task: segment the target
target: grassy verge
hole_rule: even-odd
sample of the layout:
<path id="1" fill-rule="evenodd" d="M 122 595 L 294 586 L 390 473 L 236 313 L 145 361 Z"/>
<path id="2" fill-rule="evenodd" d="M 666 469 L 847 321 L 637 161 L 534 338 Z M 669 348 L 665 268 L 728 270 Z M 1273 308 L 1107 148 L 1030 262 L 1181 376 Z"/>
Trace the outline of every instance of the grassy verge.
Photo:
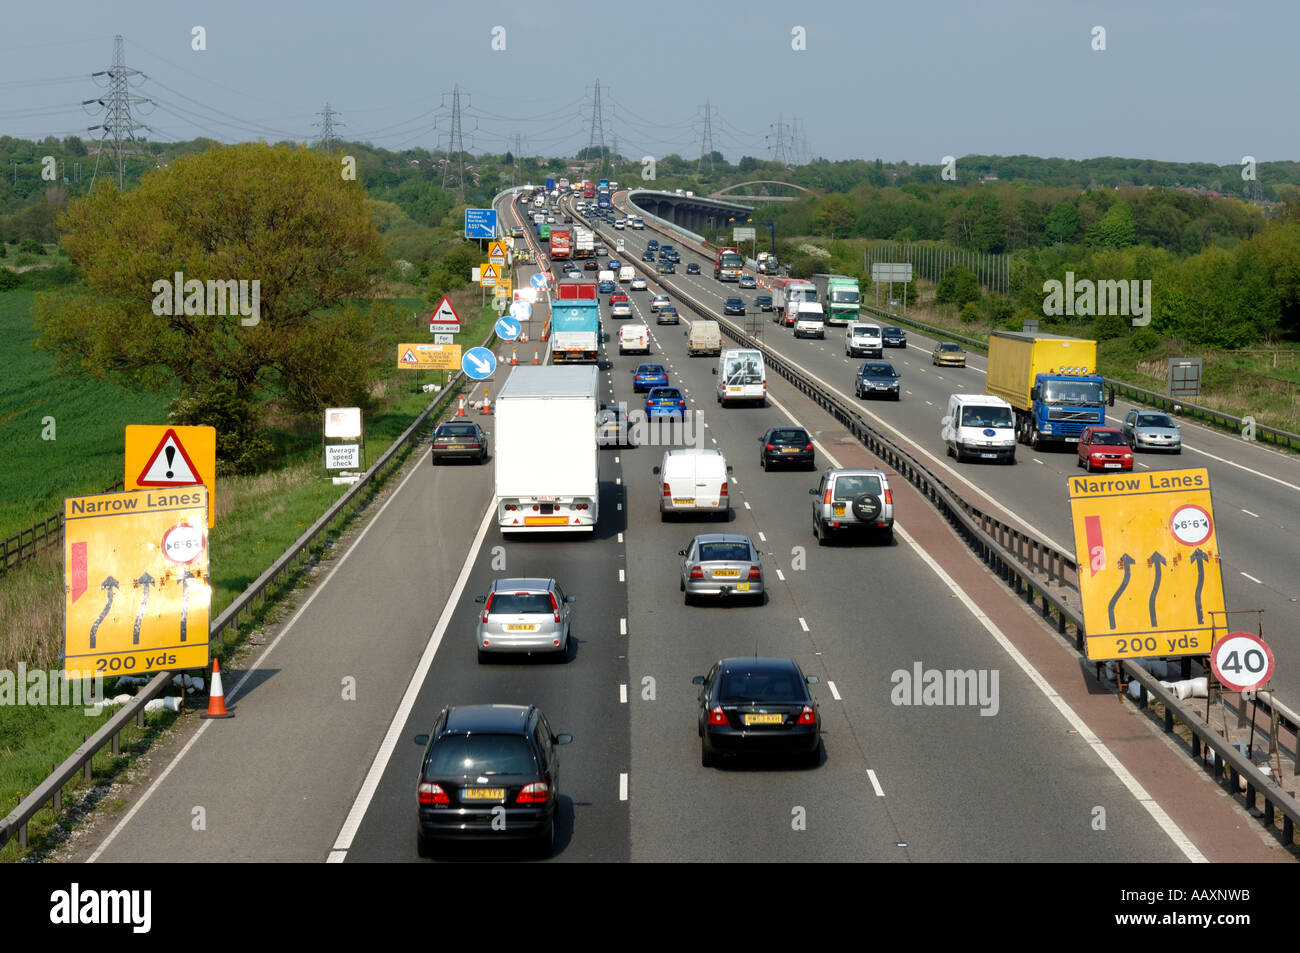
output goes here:
<path id="1" fill-rule="evenodd" d="M 323 473 L 317 432 L 313 447 L 295 452 L 282 468 L 262 475 L 223 479 L 218 497 L 218 519 L 210 538 L 213 619 L 225 608 L 322 514 L 348 488 L 334 485 Z M 15 808 L 22 794 L 31 790 L 111 715 L 86 716 L 81 707 L 0 707 L 0 817 Z M 54 668 L 62 650 L 63 553 L 55 551 L 0 578 L 0 668 L 15 668 L 19 658 L 30 668 Z M 94 758 L 91 782 L 79 778 L 65 788 L 63 815 L 41 810 L 29 825 L 29 852 L 36 857 L 60 842 L 81 813 L 98 803 L 109 784 L 176 719 L 174 713 L 149 714 L 144 730 L 133 727 L 123 733 L 123 755 L 114 756 L 106 750 Z M 395 347 L 392 371 L 379 375 L 373 388 L 382 406 L 366 420 L 366 461 L 373 464 L 434 397 L 416 390 L 416 373 L 396 370 Z M 498 315 L 490 308 L 479 308 L 476 290 L 453 302 L 466 320 L 459 340 L 464 348 L 482 342 Z M 242 634 L 284 610 L 273 598 L 252 621 L 241 627 Z M 24 857 L 14 841 L 0 850 L 0 862 L 13 862 Z M 279 597 L 299 582 L 308 570 L 304 570 L 272 596 Z M 228 637 L 220 655 L 225 660 L 239 644 Z M 430 383 L 436 375 L 426 371 L 419 382 Z M 404 339 L 423 340 L 417 329 Z M 356 514 L 335 532 L 342 532 L 357 518 Z M 397 302 L 418 309 L 420 301 Z M 121 431 L 117 430 L 119 468 Z"/>

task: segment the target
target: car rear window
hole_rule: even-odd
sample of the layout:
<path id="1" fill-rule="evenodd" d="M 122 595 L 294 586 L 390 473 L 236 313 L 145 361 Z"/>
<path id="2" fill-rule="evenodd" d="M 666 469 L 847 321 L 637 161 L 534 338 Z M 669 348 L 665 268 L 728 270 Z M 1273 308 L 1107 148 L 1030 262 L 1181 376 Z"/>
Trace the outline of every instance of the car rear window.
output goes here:
<path id="1" fill-rule="evenodd" d="M 720 679 L 718 698 L 723 703 L 763 702 L 794 703 L 805 701 L 806 695 L 794 673 L 777 672 L 773 673 L 723 672 Z"/>
<path id="2" fill-rule="evenodd" d="M 771 436 L 771 442 L 778 444 L 797 444 L 802 445 L 807 443 L 808 439 L 806 433 L 802 431 L 791 430 L 773 432 Z"/>
<path id="3" fill-rule="evenodd" d="M 1140 414 L 1137 419 L 1137 426 L 1163 427 L 1172 428 L 1175 426 L 1171 418 L 1166 415 L 1160 414 Z"/>
<path id="4" fill-rule="evenodd" d="M 437 436 L 472 436 L 476 435 L 476 429 L 474 425 L 462 424 L 445 424 L 438 428 Z"/>
<path id="5" fill-rule="evenodd" d="M 1091 445 L 1100 445 L 1111 446 L 1126 445 L 1126 441 L 1122 434 L 1114 432 L 1101 432 L 1092 434 Z"/>
<path id="6" fill-rule="evenodd" d="M 664 373 L 664 369 L 662 365 L 642 365 L 637 372 L 641 374 L 655 375 Z"/>
<path id="7" fill-rule="evenodd" d="M 445 736 L 433 746 L 426 771 L 426 776 L 440 777 L 473 774 L 491 775 L 508 774 L 535 774 L 538 770 L 531 748 L 524 737 L 516 735 L 475 734 Z"/>
<path id="8" fill-rule="evenodd" d="M 852 499 L 863 493 L 867 493 L 879 495 L 881 491 L 881 483 L 879 477 L 868 475 L 841 475 L 835 481 L 833 499 L 840 500 Z"/>
<path id="9" fill-rule="evenodd" d="M 864 366 L 863 370 L 863 374 L 867 376 L 886 377 L 896 377 L 897 374 L 891 364 L 869 364 Z"/>
<path id="10" fill-rule="evenodd" d="M 548 614 L 552 612 L 551 598 L 549 593 L 510 593 L 498 592 L 493 595 L 489 611 L 492 615 Z"/>
<path id="11" fill-rule="evenodd" d="M 699 544 L 699 561 L 703 562 L 714 561 L 748 561 L 750 557 L 750 551 L 748 546 L 743 543 L 712 542 Z"/>

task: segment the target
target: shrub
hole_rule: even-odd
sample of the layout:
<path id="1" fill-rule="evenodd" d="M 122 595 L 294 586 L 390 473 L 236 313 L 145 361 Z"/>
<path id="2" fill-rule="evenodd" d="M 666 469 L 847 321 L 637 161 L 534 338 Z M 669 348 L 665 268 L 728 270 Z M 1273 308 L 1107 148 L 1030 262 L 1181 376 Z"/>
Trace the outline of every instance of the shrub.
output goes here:
<path id="1" fill-rule="evenodd" d="M 1123 336 L 1126 332 L 1128 325 L 1128 318 L 1121 315 L 1100 315 L 1095 319 L 1093 327 L 1093 335 L 1097 341 L 1114 339 Z"/>
<path id="2" fill-rule="evenodd" d="M 1129 343 L 1133 350 L 1140 354 L 1149 353 L 1160 346 L 1160 336 L 1149 327 L 1141 327 L 1130 336 Z"/>
<path id="3" fill-rule="evenodd" d="M 963 323 L 969 324 L 973 324 L 980 320 L 981 314 L 979 307 L 975 302 L 971 301 L 963 305 L 960 312 L 960 316 Z"/>
<path id="4" fill-rule="evenodd" d="M 46 252 L 44 246 L 39 242 L 34 239 L 28 238 L 22 240 L 19 245 L 19 252 L 45 256 Z"/>
<path id="5" fill-rule="evenodd" d="M 7 268 L 0 268 L 0 291 L 7 291 L 12 290 L 20 286 L 22 282 L 21 276 Z"/>

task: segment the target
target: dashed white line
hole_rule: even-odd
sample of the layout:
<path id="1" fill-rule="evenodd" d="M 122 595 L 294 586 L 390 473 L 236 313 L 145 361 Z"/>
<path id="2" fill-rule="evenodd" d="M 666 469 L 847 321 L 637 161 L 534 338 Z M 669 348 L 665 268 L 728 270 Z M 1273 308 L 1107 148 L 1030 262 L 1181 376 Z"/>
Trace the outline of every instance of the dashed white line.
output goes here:
<path id="1" fill-rule="evenodd" d="M 1036 458 L 1031 458 L 1034 462 L 1040 465 L 1045 465 L 1043 460 Z"/>
<path id="2" fill-rule="evenodd" d="M 623 543 L 624 539 L 623 538 L 623 534 L 624 533 L 620 532 L 617 535 L 617 542 L 619 543 Z"/>
<path id="3" fill-rule="evenodd" d="M 620 583 L 625 582 L 625 569 L 619 569 L 619 579 Z"/>
<path id="4" fill-rule="evenodd" d="M 833 697 L 837 701 L 842 700 L 840 695 L 833 681 L 828 680 L 827 683 L 829 689 Z"/>
<path id="5" fill-rule="evenodd" d="M 1263 584 L 1261 580 L 1255 577 L 1248 573 L 1241 571 L 1240 574 L 1250 580 L 1258 584 Z"/>
<path id="6" fill-rule="evenodd" d="M 761 542 L 766 542 L 766 538 L 764 534 L 760 531 L 758 534 L 759 538 Z"/>
<path id="7" fill-rule="evenodd" d="M 780 569 L 777 569 L 776 572 L 777 576 L 780 581 L 785 581 L 785 577 Z"/>
<path id="8" fill-rule="evenodd" d="M 628 773 L 620 773 L 619 784 L 619 801 L 627 801 L 628 797 Z"/>
<path id="9" fill-rule="evenodd" d="M 620 635 L 627 635 L 627 621 L 626 617 L 620 617 Z"/>
<path id="10" fill-rule="evenodd" d="M 748 501 L 743 501 L 744 508 L 748 510 L 752 509 Z"/>
<path id="11" fill-rule="evenodd" d="M 616 485 L 621 485 L 621 477 L 616 477 Z"/>
<path id="12" fill-rule="evenodd" d="M 798 621 L 803 631 L 806 632 L 810 631 L 808 625 L 803 617 L 799 617 Z"/>
<path id="13" fill-rule="evenodd" d="M 1248 510 L 1242 508 L 1242 512 L 1252 517 L 1256 518 L 1260 518 L 1258 514 Z"/>
<path id="14" fill-rule="evenodd" d="M 627 690 L 627 685 L 624 683 L 619 686 L 620 703 L 626 704 L 628 699 Z"/>
<path id="15" fill-rule="evenodd" d="M 884 797 L 884 792 L 873 769 L 868 769 L 867 774 L 877 797 Z"/>

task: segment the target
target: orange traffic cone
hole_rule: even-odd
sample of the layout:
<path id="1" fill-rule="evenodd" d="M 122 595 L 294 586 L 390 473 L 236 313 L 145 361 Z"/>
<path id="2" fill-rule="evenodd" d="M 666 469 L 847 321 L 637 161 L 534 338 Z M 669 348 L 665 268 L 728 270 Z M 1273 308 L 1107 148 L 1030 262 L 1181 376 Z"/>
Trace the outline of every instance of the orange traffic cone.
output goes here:
<path id="1" fill-rule="evenodd" d="M 512 348 L 512 353 L 510 362 L 512 366 L 517 365 L 517 348 Z"/>
<path id="2" fill-rule="evenodd" d="M 485 387 L 483 400 L 479 408 L 481 414 L 491 414 L 491 408 L 488 390 Z"/>
<path id="3" fill-rule="evenodd" d="M 526 330 L 521 332 L 520 339 L 521 343 L 527 343 L 527 335 Z"/>
<path id="4" fill-rule="evenodd" d="M 535 349 L 534 365 L 538 365 L 540 363 L 539 358 L 539 354 L 537 349 Z"/>
<path id="5" fill-rule="evenodd" d="M 460 417 L 466 417 L 465 408 L 465 398 L 463 394 L 459 398 L 458 410 L 455 416 Z"/>
<path id="6" fill-rule="evenodd" d="M 214 658 L 208 710 L 200 715 L 201 718 L 227 718 L 234 716 L 225 709 L 224 694 L 220 672 L 219 660 Z"/>

